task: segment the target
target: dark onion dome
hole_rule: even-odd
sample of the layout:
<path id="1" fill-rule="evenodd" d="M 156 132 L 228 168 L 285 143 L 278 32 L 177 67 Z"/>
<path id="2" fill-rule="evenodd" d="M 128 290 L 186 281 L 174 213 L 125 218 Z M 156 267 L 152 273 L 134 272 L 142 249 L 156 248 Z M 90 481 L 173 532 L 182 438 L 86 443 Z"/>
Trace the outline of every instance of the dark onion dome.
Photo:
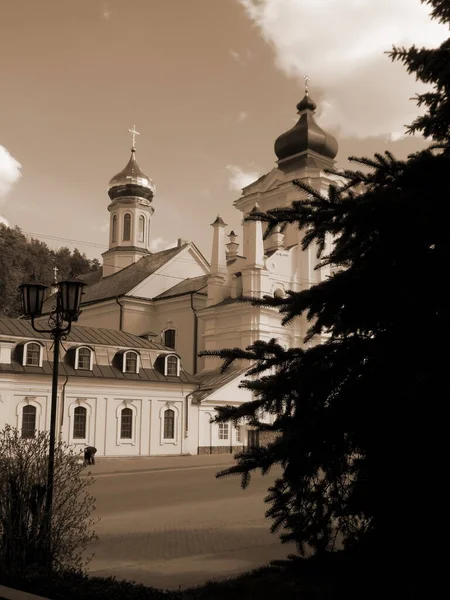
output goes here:
<path id="1" fill-rule="evenodd" d="M 275 142 L 275 153 L 280 161 L 306 151 L 312 151 L 329 159 L 334 159 L 338 150 L 338 144 L 336 139 L 330 134 L 325 132 L 319 127 L 314 118 L 314 112 L 317 107 L 316 103 L 306 94 L 302 100 L 297 104 L 297 108 L 300 118 L 295 126 L 288 131 L 280 135 Z"/>
<path id="2" fill-rule="evenodd" d="M 151 200 L 155 191 L 155 186 L 153 182 L 148 176 L 144 174 L 137 163 L 135 156 L 135 148 L 132 148 L 130 160 L 124 169 L 110 180 L 108 187 L 108 194 L 111 200 L 119 197 L 128 196 L 135 196 Z"/>

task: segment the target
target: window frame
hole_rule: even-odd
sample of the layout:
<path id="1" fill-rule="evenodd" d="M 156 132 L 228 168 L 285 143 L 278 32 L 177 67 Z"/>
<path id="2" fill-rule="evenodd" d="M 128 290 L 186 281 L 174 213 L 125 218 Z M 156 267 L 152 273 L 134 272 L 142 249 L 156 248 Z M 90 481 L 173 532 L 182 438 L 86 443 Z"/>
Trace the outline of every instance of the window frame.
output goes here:
<path id="1" fill-rule="evenodd" d="M 117 214 L 112 215 L 111 226 L 111 243 L 117 243 L 117 235 L 118 231 L 117 224 L 118 220 L 117 219 Z"/>
<path id="2" fill-rule="evenodd" d="M 221 441 L 227 441 L 231 438 L 229 438 L 230 433 L 229 428 L 229 423 L 221 422 L 219 423 L 218 424 L 218 440 Z"/>
<path id="3" fill-rule="evenodd" d="M 42 405 L 38 398 L 34 396 L 26 396 L 17 404 L 16 409 L 17 427 L 21 436 L 22 426 L 23 413 L 22 411 L 25 406 L 31 405 L 36 408 L 36 420 L 35 427 L 37 432 L 42 431 Z M 48 401 L 46 397 L 41 397 L 44 403 Z M 34 439 L 32 438 L 22 438 L 25 439 Z"/>
<path id="4" fill-rule="evenodd" d="M 175 411 L 172 409 L 174 408 L 166 407 L 163 413 L 163 439 L 171 441 L 175 439 L 175 418 L 176 420 Z M 166 435 L 166 420 L 168 417 L 168 413 L 172 413 L 169 416 L 171 420 L 171 431 L 172 435 L 170 436 Z"/>
<path id="5" fill-rule="evenodd" d="M 69 443 L 74 445 L 79 444 L 88 444 L 92 440 L 94 436 L 92 414 L 92 407 L 87 398 L 71 398 L 68 408 L 69 432 Z M 86 417 L 85 438 L 74 438 L 74 429 L 75 411 L 77 407 L 83 407 L 86 411 Z"/>
<path id="6" fill-rule="evenodd" d="M 173 354 L 167 354 L 164 358 L 164 374 L 166 377 L 170 376 L 174 376 L 179 377 L 180 371 L 180 359 L 177 355 Z M 175 358 L 177 362 L 177 371 L 176 375 L 174 374 L 169 374 L 169 358 Z"/>
<path id="7" fill-rule="evenodd" d="M 128 400 L 122 400 L 116 409 L 116 446 L 124 446 L 128 445 L 135 446 L 136 444 L 136 438 L 138 427 L 138 417 L 140 414 L 138 407 L 134 405 L 132 401 Z M 130 409 L 132 412 L 132 432 L 131 430 L 132 436 L 131 438 L 122 438 L 121 435 L 121 414 L 123 409 Z"/>
<path id="8" fill-rule="evenodd" d="M 123 353 L 122 372 L 125 373 L 130 373 L 139 374 L 140 364 L 140 356 L 138 352 L 134 350 L 128 350 Z M 126 367 L 127 355 L 132 355 L 130 354 L 134 354 L 136 358 L 136 367 L 134 371 L 128 371 Z"/>
<path id="9" fill-rule="evenodd" d="M 23 345 L 23 349 L 22 366 L 38 367 L 42 367 L 43 361 L 43 345 L 35 340 L 30 340 Z M 38 363 L 37 365 L 29 364 L 28 364 L 27 360 L 28 348 L 30 345 L 34 345 L 38 346 L 39 350 L 39 356 Z"/>
<path id="10" fill-rule="evenodd" d="M 132 409 L 126 406 L 121 408 L 120 415 L 120 439 L 128 441 L 133 439 L 133 435 L 134 425 L 133 413 Z M 128 426 L 126 427 L 127 431 L 129 425 L 129 435 L 124 435 L 124 424 Z M 127 422 L 123 422 L 126 416 Z M 122 414 L 127 411 L 126 415 Z"/>
<path id="11" fill-rule="evenodd" d="M 142 213 L 138 218 L 138 232 L 137 241 L 140 243 L 145 243 L 145 236 L 146 222 L 145 217 Z M 141 226 L 142 223 L 142 228 Z"/>
<path id="12" fill-rule="evenodd" d="M 181 413 L 179 403 L 174 403 L 169 401 L 163 404 L 160 409 L 159 413 L 160 421 L 160 445 L 178 445 L 180 436 L 180 425 L 181 421 L 180 417 Z M 166 410 L 172 410 L 174 413 L 174 419 L 173 426 L 174 438 L 165 438 L 164 435 L 165 434 L 164 427 L 164 419 Z"/>
<path id="13" fill-rule="evenodd" d="M 164 329 L 162 333 L 162 342 L 164 346 L 173 350 L 177 349 L 176 348 L 176 344 L 177 332 L 175 328 L 174 327 L 171 327 Z M 173 336 L 173 346 L 167 343 L 166 342 L 166 335 L 170 332 Z"/>
<path id="14" fill-rule="evenodd" d="M 74 365 L 76 370 L 85 371 L 92 371 L 93 367 L 94 352 L 93 349 L 87 346 L 78 346 L 75 351 L 75 365 Z M 79 363 L 79 354 L 80 350 L 87 350 L 90 352 L 89 367 L 90 368 L 80 368 Z"/>
<path id="15" fill-rule="evenodd" d="M 127 212 L 123 214 L 122 225 L 122 241 L 131 241 L 132 237 L 132 217 L 131 213 Z M 125 223 L 129 221 L 129 231 L 127 232 Z M 125 237 L 126 233 L 128 233 L 128 237 Z"/>
<path id="16" fill-rule="evenodd" d="M 36 405 L 30 403 L 24 405 L 21 410 L 21 418 L 20 439 L 35 439 L 37 430 L 37 422 L 38 418 Z M 33 409 L 34 413 L 34 427 L 32 435 L 24 435 L 24 414 L 26 409 Z"/>
<path id="17" fill-rule="evenodd" d="M 86 407 L 82 405 L 77 405 L 73 411 L 72 432 L 72 440 L 84 440 L 87 438 L 88 418 L 88 412 Z M 79 410 L 83 411 L 84 421 L 84 425 L 82 431 L 84 435 L 75 435 L 75 431 L 77 423 L 77 411 L 81 411 Z"/>

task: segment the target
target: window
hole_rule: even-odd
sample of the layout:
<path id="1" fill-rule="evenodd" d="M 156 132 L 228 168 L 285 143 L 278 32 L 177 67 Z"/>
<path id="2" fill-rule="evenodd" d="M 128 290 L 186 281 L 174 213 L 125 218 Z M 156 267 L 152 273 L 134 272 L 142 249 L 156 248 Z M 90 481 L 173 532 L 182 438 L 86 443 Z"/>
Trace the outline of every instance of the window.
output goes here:
<path id="1" fill-rule="evenodd" d="M 114 215 L 112 219 L 112 229 L 111 236 L 112 242 L 116 242 L 117 240 L 117 215 Z"/>
<path id="2" fill-rule="evenodd" d="M 137 353 L 133 351 L 129 351 L 124 353 L 124 359 L 123 371 L 126 373 L 139 373 L 139 358 Z"/>
<path id="3" fill-rule="evenodd" d="M 120 439 L 132 439 L 132 433 L 133 411 L 129 408 L 124 408 L 121 410 L 120 427 Z"/>
<path id="4" fill-rule="evenodd" d="M 175 430 L 174 426 L 175 422 L 175 412 L 171 409 L 167 409 L 164 413 L 164 439 L 174 439 L 174 434 Z"/>
<path id="5" fill-rule="evenodd" d="M 178 357 L 173 355 L 169 355 L 166 359 L 166 364 L 165 375 L 168 376 L 178 376 L 179 374 L 179 361 Z"/>
<path id="6" fill-rule="evenodd" d="M 86 439 L 87 409 L 81 406 L 78 406 L 74 409 L 73 432 L 73 439 Z"/>
<path id="7" fill-rule="evenodd" d="M 92 366 L 92 351 L 88 348 L 83 347 L 77 348 L 76 359 L 76 369 L 83 370 L 91 370 Z"/>
<path id="8" fill-rule="evenodd" d="M 229 424 L 227 423 L 219 423 L 219 440 L 228 440 L 229 430 Z"/>
<path id="9" fill-rule="evenodd" d="M 283 289 L 279 288 L 276 288 L 274 292 L 274 298 L 284 298 L 285 295 Z"/>
<path id="10" fill-rule="evenodd" d="M 124 215 L 123 224 L 123 241 L 130 241 L 131 237 L 131 216 L 128 212 Z"/>
<path id="11" fill-rule="evenodd" d="M 144 242 L 145 238 L 145 218 L 142 214 L 139 218 L 138 237 L 138 241 L 140 242 Z"/>
<path id="12" fill-rule="evenodd" d="M 36 407 L 32 405 L 28 405 L 23 407 L 22 414 L 22 424 L 21 437 L 25 439 L 35 438 L 36 424 Z"/>
<path id="13" fill-rule="evenodd" d="M 236 440 L 237 442 L 241 442 L 241 430 L 240 426 L 236 426 L 235 428 L 236 432 Z"/>
<path id="14" fill-rule="evenodd" d="M 169 348 L 175 349 L 175 339 L 176 333 L 175 329 L 168 329 L 164 331 L 164 345 Z"/>
<path id="15" fill-rule="evenodd" d="M 25 357 L 24 366 L 41 366 L 40 358 L 41 356 L 41 347 L 39 344 L 32 342 L 26 344 L 24 349 L 25 353 Z"/>

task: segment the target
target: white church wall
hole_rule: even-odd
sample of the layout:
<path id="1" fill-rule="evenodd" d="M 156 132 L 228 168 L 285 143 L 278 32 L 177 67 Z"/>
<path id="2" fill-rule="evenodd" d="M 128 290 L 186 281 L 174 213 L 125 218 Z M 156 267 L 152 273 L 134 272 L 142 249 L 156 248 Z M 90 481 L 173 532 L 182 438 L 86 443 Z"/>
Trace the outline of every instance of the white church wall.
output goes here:
<path id="1" fill-rule="evenodd" d="M 115 329 L 119 329 L 120 307 L 115 301 L 108 301 L 97 304 L 86 305 L 82 307 L 82 311 L 77 324 L 84 326 L 91 327 L 111 328 Z"/>

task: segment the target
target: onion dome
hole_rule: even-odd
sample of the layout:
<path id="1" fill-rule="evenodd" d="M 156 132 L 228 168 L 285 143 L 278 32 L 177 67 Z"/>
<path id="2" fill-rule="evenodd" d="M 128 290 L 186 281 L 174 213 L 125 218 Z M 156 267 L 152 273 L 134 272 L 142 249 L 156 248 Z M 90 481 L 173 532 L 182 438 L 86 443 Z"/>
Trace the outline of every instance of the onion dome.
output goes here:
<path id="1" fill-rule="evenodd" d="M 334 159 L 338 150 L 338 144 L 336 139 L 331 135 L 319 127 L 314 118 L 314 112 L 317 107 L 316 103 L 306 93 L 303 99 L 297 104 L 297 108 L 300 118 L 295 126 L 288 131 L 280 135 L 275 142 L 275 153 L 280 161 L 308 151 L 316 153 L 328 159 Z"/>
<path id="2" fill-rule="evenodd" d="M 135 157 L 136 150 L 132 146 L 130 160 L 124 169 L 110 180 L 108 187 L 108 194 L 111 200 L 119 197 L 130 196 L 134 196 L 147 199 L 151 201 L 155 191 L 155 186 L 153 182 L 140 168 Z"/>

